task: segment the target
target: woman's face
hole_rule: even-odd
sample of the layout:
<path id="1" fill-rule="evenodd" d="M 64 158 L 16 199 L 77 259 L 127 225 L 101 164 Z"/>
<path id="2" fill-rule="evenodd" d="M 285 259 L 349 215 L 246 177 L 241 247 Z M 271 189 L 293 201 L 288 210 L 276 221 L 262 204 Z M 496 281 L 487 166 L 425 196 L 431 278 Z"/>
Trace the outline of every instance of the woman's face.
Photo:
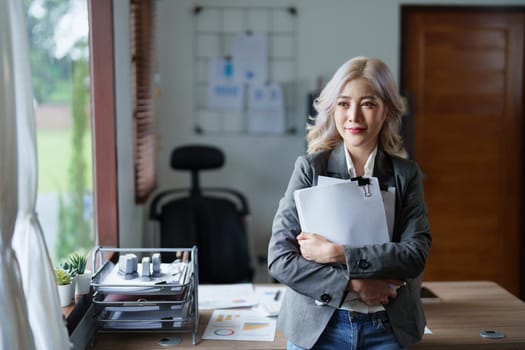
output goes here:
<path id="1" fill-rule="evenodd" d="M 371 152 L 377 144 L 378 140 L 378 136 L 386 116 L 386 109 L 382 100 L 376 93 L 365 78 L 358 78 L 348 82 L 343 88 L 336 101 L 334 116 L 336 127 L 339 133 L 343 139 L 346 147 L 350 153 L 355 152 Z"/>

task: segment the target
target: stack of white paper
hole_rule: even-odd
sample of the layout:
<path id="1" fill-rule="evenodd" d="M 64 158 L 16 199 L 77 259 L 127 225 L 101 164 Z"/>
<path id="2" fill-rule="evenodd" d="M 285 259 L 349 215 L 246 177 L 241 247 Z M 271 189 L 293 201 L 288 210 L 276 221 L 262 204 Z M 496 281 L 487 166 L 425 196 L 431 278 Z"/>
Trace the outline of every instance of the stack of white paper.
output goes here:
<path id="1" fill-rule="evenodd" d="M 337 181 L 328 184 L 298 190 L 294 192 L 294 196 L 301 226 L 303 232 L 317 233 L 336 243 L 357 247 L 372 244 L 384 243 L 390 241 L 384 204 L 377 178 L 370 177 L 370 185 L 359 186 L 357 181 Z M 367 197 L 365 193 L 371 194 Z"/>

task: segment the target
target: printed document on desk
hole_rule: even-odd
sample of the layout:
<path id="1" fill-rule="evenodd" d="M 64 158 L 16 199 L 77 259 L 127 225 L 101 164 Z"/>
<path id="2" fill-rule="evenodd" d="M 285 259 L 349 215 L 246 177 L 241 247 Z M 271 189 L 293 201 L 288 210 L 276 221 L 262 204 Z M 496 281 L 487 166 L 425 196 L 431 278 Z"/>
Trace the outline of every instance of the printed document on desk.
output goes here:
<path id="1" fill-rule="evenodd" d="M 357 181 L 337 181 L 336 183 L 296 190 L 294 196 L 302 231 L 315 233 L 319 234 L 336 243 L 357 247 L 372 244 L 384 243 L 389 241 L 388 226 L 382 196 L 377 178 L 370 177 L 370 184 L 364 188 L 358 185 Z M 371 196 L 365 196 L 365 191 L 369 192 Z"/>
<path id="2" fill-rule="evenodd" d="M 274 341 L 276 330 L 276 319 L 262 316 L 259 312 L 253 310 L 233 309 L 220 309 L 214 311 L 203 334 L 202 339 L 215 340 L 223 340 L 230 341 L 234 340 L 245 341 Z"/>
<path id="3" fill-rule="evenodd" d="M 259 311 L 263 316 L 270 317 L 277 317 L 281 308 L 282 302 L 286 289 L 284 286 L 276 286 L 273 285 L 269 286 L 256 286 L 254 291 L 258 301 L 258 305 L 252 309 Z"/>
<path id="4" fill-rule="evenodd" d="M 254 292 L 253 284 L 249 283 L 237 283 L 235 284 L 227 284 L 199 285 L 198 294 L 199 309 L 203 310 L 231 308 L 250 307 L 256 305 L 258 301 Z"/>

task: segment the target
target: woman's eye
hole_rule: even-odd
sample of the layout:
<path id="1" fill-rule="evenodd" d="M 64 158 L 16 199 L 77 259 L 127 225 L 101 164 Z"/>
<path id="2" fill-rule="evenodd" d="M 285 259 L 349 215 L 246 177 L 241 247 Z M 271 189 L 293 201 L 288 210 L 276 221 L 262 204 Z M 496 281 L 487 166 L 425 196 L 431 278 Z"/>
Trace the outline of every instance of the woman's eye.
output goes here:
<path id="1" fill-rule="evenodd" d="M 348 102 L 344 101 L 341 101 L 337 102 L 337 105 L 342 107 L 346 107 L 348 106 Z"/>
<path id="2" fill-rule="evenodd" d="M 370 101 L 366 101 L 362 103 L 361 106 L 367 108 L 372 108 L 376 105 L 372 102 Z"/>

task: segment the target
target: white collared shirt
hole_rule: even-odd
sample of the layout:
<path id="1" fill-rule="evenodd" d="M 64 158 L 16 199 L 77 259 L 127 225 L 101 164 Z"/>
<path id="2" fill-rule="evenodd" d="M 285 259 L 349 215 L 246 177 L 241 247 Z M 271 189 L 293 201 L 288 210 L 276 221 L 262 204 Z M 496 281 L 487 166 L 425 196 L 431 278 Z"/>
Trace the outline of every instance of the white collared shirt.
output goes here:
<path id="1" fill-rule="evenodd" d="M 373 172 L 375 163 L 375 159 L 377 154 L 377 146 L 376 146 L 369 156 L 365 164 L 364 169 L 364 177 L 369 177 L 373 176 Z M 356 177 L 357 177 L 357 173 L 354 166 L 351 156 L 345 146 L 345 156 L 348 172 L 351 178 Z"/>
<path id="2" fill-rule="evenodd" d="M 376 306 L 368 306 L 359 299 L 357 298 L 357 294 L 353 292 L 349 292 L 343 303 L 340 308 L 342 309 L 364 313 L 373 313 L 379 311 L 385 310 L 383 306 L 380 305 Z M 369 177 L 373 176 L 373 171 L 375 163 L 375 159 L 377 154 L 377 145 L 369 156 L 365 164 L 364 169 L 364 177 Z M 351 178 L 358 176 L 354 166 L 351 156 L 345 146 L 345 155 L 348 172 Z M 390 236 L 392 236 L 392 232 L 390 232 Z"/>

